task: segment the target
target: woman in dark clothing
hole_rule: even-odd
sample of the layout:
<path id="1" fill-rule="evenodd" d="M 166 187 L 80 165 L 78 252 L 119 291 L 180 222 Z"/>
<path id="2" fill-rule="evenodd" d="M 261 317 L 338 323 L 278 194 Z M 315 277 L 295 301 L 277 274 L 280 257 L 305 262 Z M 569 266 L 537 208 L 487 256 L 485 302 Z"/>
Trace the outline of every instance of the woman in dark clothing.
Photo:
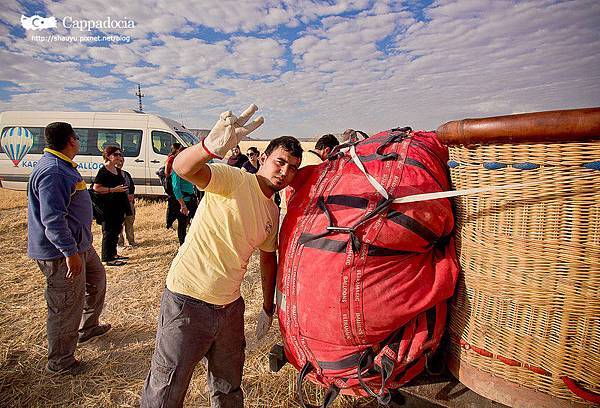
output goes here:
<path id="1" fill-rule="evenodd" d="M 103 152 L 103 157 L 105 161 L 104 166 L 100 168 L 95 178 L 93 188 L 95 192 L 101 194 L 102 200 L 102 206 L 104 217 L 102 224 L 102 233 L 103 231 L 101 259 L 107 266 L 119 266 L 124 265 L 123 259 L 127 258 L 117 256 L 117 246 L 119 235 L 122 229 L 125 215 L 131 215 L 131 212 L 127 194 L 128 189 L 121 171 L 116 165 L 122 165 L 123 157 L 121 149 L 116 146 L 107 146 Z"/>
<path id="2" fill-rule="evenodd" d="M 248 161 L 248 157 L 246 155 L 242 154 L 239 145 L 237 145 L 231 149 L 231 154 L 227 161 L 228 165 L 236 167 L 241 168 L 244 163 Z"/>
<path id="3" fill-rule="evenodd" d="M 260 167 L 259 158 L 259 151 L 256 147 L 252 146 L 248 150 L 246 154 L 248 157 L 248 161 L 242 165 L 242 169 L 252 174 L 256 173 Z"/>

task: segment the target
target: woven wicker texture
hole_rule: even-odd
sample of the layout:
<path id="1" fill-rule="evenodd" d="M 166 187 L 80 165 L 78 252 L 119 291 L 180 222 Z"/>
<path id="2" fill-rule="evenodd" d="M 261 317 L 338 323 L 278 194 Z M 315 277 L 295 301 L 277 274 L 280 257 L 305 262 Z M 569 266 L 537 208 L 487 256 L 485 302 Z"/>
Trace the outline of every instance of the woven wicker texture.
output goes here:
<path id="1" fill-rule="evenodd" d="M 461 362 L 504 379 L 563 399 L 584 402 L 567 388 L 560 377 L 568 376 L 585 389 L 598 393 L 600 386 L 600 141 L 581 143 L 521 144 L 505 144 L 469 147 L 459 146 L 450 147 L 450 171 L 454 189 L 460 189 L 517 183 L 536 183 L 521 189 L 455 198 L 457 220 L 457 248 L 462 269 L 456 294 L 451 303 L 450 332 L 452 340 L 451 354 Z M 499 360 L 497 355 L 518 362 L 521 366 L 512 366 Z M 546 375 L 527 369 L 523 363 L 547 371 Z M 464 346 L 464 342 L 481 350 L 477 352 Z"/>

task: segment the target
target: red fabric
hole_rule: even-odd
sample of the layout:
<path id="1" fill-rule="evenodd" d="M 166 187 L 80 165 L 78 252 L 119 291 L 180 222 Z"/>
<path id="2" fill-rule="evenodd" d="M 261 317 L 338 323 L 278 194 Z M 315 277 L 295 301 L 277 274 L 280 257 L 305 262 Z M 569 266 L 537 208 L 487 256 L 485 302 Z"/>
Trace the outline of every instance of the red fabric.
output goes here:
<path id="1" fill-rule="evenodd" d="M 165 174 L 168 178 L 171 175 L 172 171 L 172 167 L 174 160 L 176 156 L 174 155 L 168 155 L 166 160 L 165 163 Z"/>
<path id="2" fill-rule="evenodd" d="M 397 353 L 392 384 L 406 383 L 421 371 L 424 363 L 421 359 L 424 353 L 437 347 L 443 333 L 446 314 L 446 301 L 453 293 L 458 273 L 458 267 L 452 235 L 454 220 L 450 201 L 446 199 L 394 205 L 357 228 L 355 234 L 361 244 L 358 252 L 354 253 L 348 234 L 335 232 L 323 237 L 342 253 L 315 247 L 315 242 L 303 243 L 299 238 L 326 232 L 329 223 L 325 213 L 317 205 L 317 199 L 322 196 L 336 226 L 353 226 L 383 200 L 346 152 L 343 157 L 317 165 L 302 168 L 295 179 L 288 202 L 288 210 L 280 232 L 280 259 L 277 290 L 285 296 L 285 306 L 279 308 L 279 321 L 287 358 L 298 370 L 309 360 L 316 369 L 308 378 L 323 385 L 334 384 L 363 393 L 358 383 L 356 365 L 342 369 L 321 369 L 319 362 L 339 361 L 369 348 L 379 351 L 384 340 L 407 324 L 407 328 L 398 339 L 398 348 L 381 350 L 389 357 Z M 446 166 L 448 158 L 447 149 L 440 144 L 433 132 L 413 132 L 409 138 L 384 147 L 381 153 L 398 153 L 399 160 L 381 160 L 376 158 L 376 151 L 392 132 L 386 131 L 359 143 L 356 150 L 369 174 L 378 180 L 390 195 L 396 197 L 451 189 Z M 393 221 L 395 213 L 424 227 L 438 240 L 433 242 L 401 223 Z M 361 208 L 336 203 L 336 196 L 352 196 L 367 207 Z M 367 378 L 367 384 L 374 390 L 379 390 L 380 377 Z M 430 309 L 438 311 L 429 331 L 426 313 Z M 385 256 L 376 251 L 376 247 L 388 250 Z M 390 255 L 389 250 L 404 251 Z M 378 354 L 376 364 L 382 360 Z"/>

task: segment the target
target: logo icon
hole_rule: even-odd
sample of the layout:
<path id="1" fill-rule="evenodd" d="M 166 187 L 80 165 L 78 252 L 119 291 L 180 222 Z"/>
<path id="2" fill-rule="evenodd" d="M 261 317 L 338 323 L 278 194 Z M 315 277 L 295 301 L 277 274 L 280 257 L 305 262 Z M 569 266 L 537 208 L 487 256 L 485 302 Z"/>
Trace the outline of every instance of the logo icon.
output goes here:
<path id="1" fill-rule="evenodd" d="M 33 135 L 28 129 L 21 127 L 13 127 L 5 130 L 0 138 L 0 145 L 2 149 L 11 160 L 16 168 L 19 163 L 30 150 L 33 145 Z"/>
<path id="2" fill-rule="evenodd" d="M 38 15 L 34 15 L 30 17 L 27 17 L 21 14 L 21 26 L 27 30 L 39 30 L 53 28 L 57 28 L 57 21 L 54 16 L 46 18 Z"/>
<path id="3" fill-rule="evenodd" d="M 267 220 L 267 222 L 265 226 L 265 232 L 270 235 L 273 230 L 273 222 L 272 224 L 271 220 Z"/>

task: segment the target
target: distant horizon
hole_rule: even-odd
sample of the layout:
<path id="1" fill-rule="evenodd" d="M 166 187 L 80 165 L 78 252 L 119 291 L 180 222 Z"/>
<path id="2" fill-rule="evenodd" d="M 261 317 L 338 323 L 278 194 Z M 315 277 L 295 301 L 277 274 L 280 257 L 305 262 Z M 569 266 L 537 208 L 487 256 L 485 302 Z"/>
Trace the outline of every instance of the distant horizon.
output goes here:
<path id="1" fill-rule="evenodd" d="M 266 121 L 252 136 L 269 141 L 270 135 L 291 134 L 303 139 L 354 128 L 370 134 L 395 127 L 410 126 L 414 129 L 434 130 L 445 122 L 459 119 L 600 106 L 600 2 L 593 0 L 496 0 L 436 0 L 404 1 L 386 0 L 302 1 L 283 0 L 255 1 L 212 0 L 171 2 L 159 0 L 103 2 L 48 1 L 30 2 L 11 0 L 0 11 L 0 55 L 3 62 L 0 72 L 0 110 L 37 110 L 110 111 L 139 108 L 137 92 L 140 83 L 144 110 L 179 121 L 189 128 L 211 128 L 222 111 L 231 110 L 237 115 L 253 102 Z"/>

